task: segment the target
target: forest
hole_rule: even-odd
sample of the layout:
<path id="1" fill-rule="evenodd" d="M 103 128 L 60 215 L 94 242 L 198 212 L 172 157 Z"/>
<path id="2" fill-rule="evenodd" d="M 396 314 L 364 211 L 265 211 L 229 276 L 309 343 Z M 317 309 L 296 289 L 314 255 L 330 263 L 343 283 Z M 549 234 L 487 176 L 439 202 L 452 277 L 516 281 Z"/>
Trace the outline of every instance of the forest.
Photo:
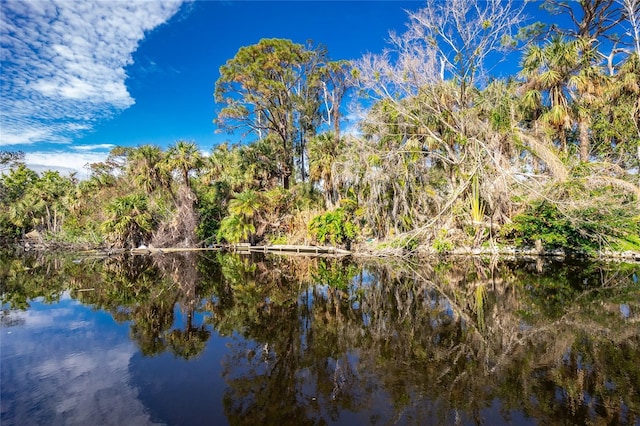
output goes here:
<path id="1" fill-rule="evenodd" d="M 88 164 L 89 178 L 81 180 L 52 170 L 39 175 L 25 165 L 23 152 L 0 151 L 0 239 L 8 241 L 33 238 L 50 245 L 73 248 L 190 247 L 242 242 L 254 244 L 320 244 L 378 253 L 448 253 L 460 248 L 484 250 L 516 249 L 559 250 L 587 255 L 640 250 L 640 0 L 594 0 L 537 2 L 555 23 L 535 22 L 525 12 L 529 2 L 492 0 L 446 1 L 427 0 L 419 10 L 408 11 L 405 32 L 390 34 L 388 50 L 353 60 L 332 60 L 323 44 L 299 44 L 287 39 L 266 39 L 242 48 L 221 67 L 213 96 L 218 109 L 214 124 L 234 139 L 203 154 L 196 141 L 180 140 L 165 149 L 157 145 L 114 148 L 104 162 Z"/>

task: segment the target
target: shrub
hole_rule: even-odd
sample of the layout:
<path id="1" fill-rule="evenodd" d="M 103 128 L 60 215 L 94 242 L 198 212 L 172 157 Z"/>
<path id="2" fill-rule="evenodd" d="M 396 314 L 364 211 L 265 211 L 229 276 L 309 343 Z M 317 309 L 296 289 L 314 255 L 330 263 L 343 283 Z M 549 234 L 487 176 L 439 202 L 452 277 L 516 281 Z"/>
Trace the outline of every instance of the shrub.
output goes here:
<path id="1" fill-rule="evenodd" d="M 445 254 L 453 250 L 454 246 L 452 241 L 448 237 L 446 229 L 441 229 L 437 236 L 433 242 L 432 247 L 438 254 Z"/>
<path id="2" fill-rule="evenodd" d="M 352 222 L 343 208 L 336 209 L 314 217 L 308 225 L 308 229 L 312 237 L 321 244 L 329 243 L 333 245 L 345 244 L 349 246 L 351 242 L 356 236 L 357 232 L 355 224 Z"/>
<path id="3" fill-rule="evenodd" d="M 623 245 L 627 247 L 634 246 L 634 235 L 638 235 L 640 231 L 640 222 L 635 215 L 637 211 L 629 205 L 615 205 L 602 202 L 596 206 L 569 208 L 563 213 L 556 204 L 546 201 L 534 202 L 525 212 L 514 216 L 512 225 L 503 227 L 502 235 L 517 246 L 533 246 L 536 240 L 540 240 L 546 249 L 563 248 L 575 251 L 581 251 L 592 253 L 607 246 L 611 246 L 616 249 Z"/>

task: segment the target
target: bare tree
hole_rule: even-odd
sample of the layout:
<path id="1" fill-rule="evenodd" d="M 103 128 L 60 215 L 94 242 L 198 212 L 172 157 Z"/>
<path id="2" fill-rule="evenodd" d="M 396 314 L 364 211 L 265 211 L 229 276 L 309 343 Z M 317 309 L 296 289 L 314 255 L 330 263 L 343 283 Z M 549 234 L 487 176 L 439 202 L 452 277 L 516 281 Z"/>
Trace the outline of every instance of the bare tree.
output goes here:
<path id="1" fill-rule="evenodd" d="M 458 203 L 466 203 L 474 174 L 482 174 L 487 194 L 497 188 L 494 184 L 502 179 L 496 176 L 508 162 L 500 157 L 504 151 L 499 145 L 504 142 L 492 131 L 490 122 L 478 114 L 478 91 L 488 86 L 491 69 L 501 52 L 515 45 L 515 33 L 524 21 L 523 2 L 491 0 L 458 0 L 446 1 L 428 0 L 424 8 L 408 14 L 407 31 L 401 34 L 391 33 L 391 47 L 381 54 L 368 54 L 356 63 L 360 86 L 368 95 L 367 100 L 376 103 L 363 120 L 363 137 L 352 158 L 361 158 L 364 166 L 358 178 L 357 165 L 344 166 L 355 175 L 348 178 L 364 182 L 368 201 L 379 199 L 371 206 L 372 214 L 378 216 L 385 210 L 381 206 L 387 199 L 391 222 L 403 220 L 416 228 L 427 222 L 432 223 Z M 421 195 L 407 190 L 410 178 Z M 446 187 L 438 183 L 445 176 L 449 179 Z M 494 200 L 509 198 L 495 195 Z M 431 188 L 434 183 L 439 189 Z M 420 203 L 425 207 L 418 210 Z M 374 167 L 366 167 L 373 162 Z"/>
<path id="2" fill-rule="evenodd" d="M 391 48 L 379 55 L 369 54 L 357 62 L 361 86 L 376 100 L 384 99 L 395 103 L 407 97 L 416 96 L 444 81 L 450 81 L 458 86 L 454 108 L 464 108 L 468 106 L 470 89 L 487 84 L 491 65 L 487 59 L 491 55 L 495 55 L 513 46 L 515 33 L 524 20 L 523 10 L 525 2 L 494 0 L 454 0 L 445 2 L 434 0 L 428 0 L 425 7 L 415 12 L 408 12 L 409 21 L 407 31 L 400 35 L 391 33 Z"/>
<path id="3" fill-rule="evenodd" d="M 439 74 L 441 79 L 453 79 L 461 85 L 460 102 L 464 104 L 467 99 L 468 90 L 477 84 L 485 84 L 487 79 L 488 56 L 513 47 L 515 33 L 524 20 L 523 8 L 526 2 L 497 0 L 472 1 L 464 0 L 453 0 L 445 2 L 428 0 L 424 8 L 409 14 L 409 31 L 403 36 L 405 41 L 414 44 L 419 41 L 431 45 L 436 53 L 440 68 Z M 396 36 L 391 39 L 397 41 Z"/>
<path id="4" fill-rule="evenodd" d="M 629 26 L 628 33 L 632 38 L 636 55 L 640 58 L 640 0 L 616 0 L 617 3 L 621 5 L 624 9 Z"/>

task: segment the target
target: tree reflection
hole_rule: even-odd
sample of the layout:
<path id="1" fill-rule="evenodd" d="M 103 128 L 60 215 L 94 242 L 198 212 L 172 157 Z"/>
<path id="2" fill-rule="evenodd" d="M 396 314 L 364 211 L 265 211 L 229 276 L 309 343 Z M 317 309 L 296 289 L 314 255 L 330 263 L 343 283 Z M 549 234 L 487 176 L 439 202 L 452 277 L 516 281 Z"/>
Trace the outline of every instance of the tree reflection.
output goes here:
<path id="1" fill-rule="evenodd" d="M 225 378 L 229 387 L 224 401 L 231 423 L 264 422 L 285 417 L 299 424 L 335 421 L 346 412 L 369 412 L 382 422 L 449 423 L 461 420 L 481 423 L 484 413 L 498 397 L 505 421 L 514 410 L 552 423 L 566 421 L 584 423 L 598 418 L 625 423 L 638 414 L 637 367 L 623 360 L 639 360 L 637 320 L 640 301 L 637 285 L 617 266 L 571 268 L 558 272 L 552 264 L 527 272 L 521 264 L 478 261 L 434 267 L 423 265 L 392 266 L 371 264 L 336 284 L 326 274 L 333 268 L 344 273 L 346 269 L 321 261 L 312 266 L 311 283 L 282 272 L 275 281 L 254 281 L 264 265 L 254 262 L 243 265 L 241 279 L 236 275 L 224 276 L 233 291 L 228 303 L 215 305 L 214 328 L 239 333 L 231 355 L 225 359 Z M 629 306 L 636 319 L 613 318 L 605 308 L 594 316 L 594 300 L 602 306 Z M 625 356 L 613 367 L 603 348 L 618 348 Z M 608 284 L 593 281 L 594 272 Z M 530 291 L 532 282 L 544 291 Z M 557 278 L 553 284 L 546 285 L 554 274 Z M 302 291 L 286 292 L 302 285 Z M 603 330 L 594 335 L 587 330 Z M 281 271 L 294 270 L 278 266 Z"/>
<path id="2" fill-rule="evenodd" d="M 508 423 L 516 412 L 542 423 L 584 423 L 635 424 L 640 418 L 640 329 L 639 266 L 621 264 L 557 264 L 541 259 L 534 263 L 480 259 L 434 263 L 350 262 L 338 259 L 221 254 L 211 258 L 192 253 L 182 255 L 104 259 L 3 259 L 0 264 L 3 305 L 23 310 L 34 296 L 54 301 L 66 290 L 84 303 L 110 312 L 119 322 L 130 322 L 130 335 L 146 356 L 168 352 L 188 360 L 201 355 L 213 333 L 229 337 L 229 347 L 223 359 L 223 378 L 227 386 L 223 399 L 228 421 L 233 424 L 281 423 L 310 424 L 351 421 L 355 415 L 361 422 L 427 424 L 484 423 L 490 410 Z M 3 312 L 3 327 L 11 324 L 11 317 Z"/>

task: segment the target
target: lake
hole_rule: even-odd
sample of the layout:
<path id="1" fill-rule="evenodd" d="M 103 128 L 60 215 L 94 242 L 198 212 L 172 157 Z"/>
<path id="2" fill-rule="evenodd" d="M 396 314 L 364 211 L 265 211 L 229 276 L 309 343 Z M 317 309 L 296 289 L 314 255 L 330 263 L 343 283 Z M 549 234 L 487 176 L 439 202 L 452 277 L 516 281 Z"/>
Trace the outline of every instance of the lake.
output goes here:
<path id="1" fill-rule="evenodd" d="M 215 425 L 398 424 L 402 425 L 485 424 L 640 424 L 640 265 L 549 260 L 505 260 L 485 258 L 414 260 L 362 260 L 246 255 L 200 252 L 170 255 L 95 258 L 76 255 L 26 256 L 0 255 L 1 330 L 1 425 Z"/>

